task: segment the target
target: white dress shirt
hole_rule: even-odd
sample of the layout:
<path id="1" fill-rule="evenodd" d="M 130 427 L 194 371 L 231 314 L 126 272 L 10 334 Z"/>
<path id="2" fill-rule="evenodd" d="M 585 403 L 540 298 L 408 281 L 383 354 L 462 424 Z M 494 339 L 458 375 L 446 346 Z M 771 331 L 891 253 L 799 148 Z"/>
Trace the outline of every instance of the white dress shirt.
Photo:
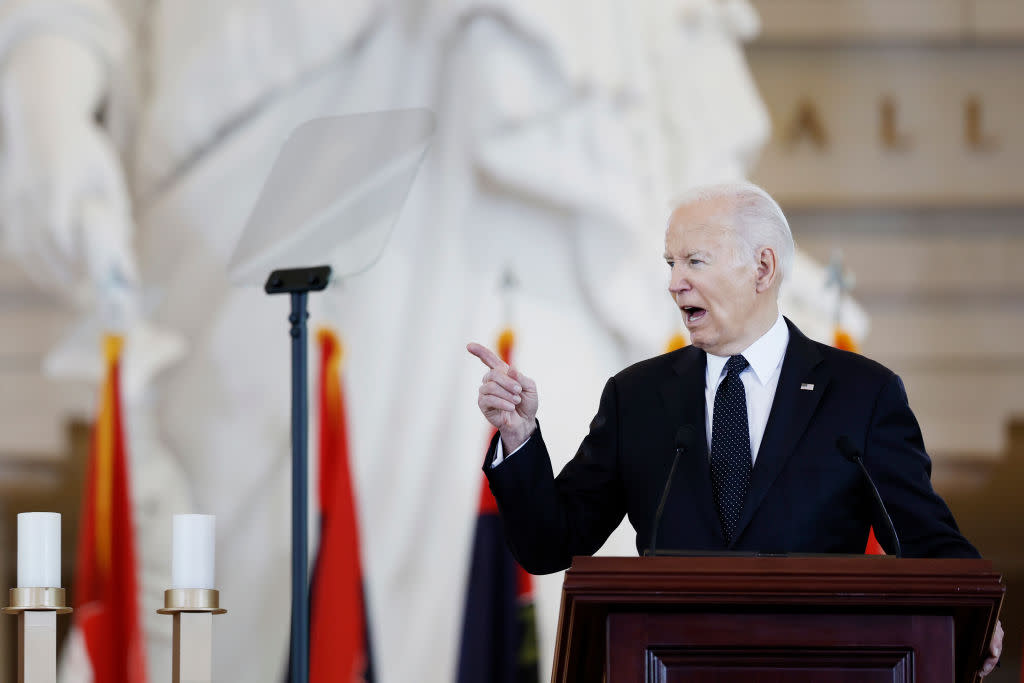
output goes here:
<path id="1" fill-rule="evenodd" d="M 774 398 L 790 334 L 784 319 L 781 313 L 772 327 L 739 355 L 743 355 L 749 364 L 740 374 L 746 398 L 752 462 L 756 462 L 756 458 L 767 424 Z M 725 365 L 729 357 L 716 356 L 709 353 L 707 359 L 705 386 L 706 428 L 708 451 L 710 455 L 712 434 L 714 401 L 718 387 L 725 375 Z M 505 458 L 503 445 L 499 437 L 491 467 L 499 465 Z M 508 455 L 508 458 L 524 446 L 525 442 Z"/>
<path id="2" fill-rule="evenodd" d="M 741 353 L 750 365 L 739 374 L 745 390 L 752 462 L 756 462 L 757 455 L 766 427 L 776 391 L 782 365 L 789 339 L 789 330 L 781 313 L 774 325 L 763 335 Z M 725 366 L 729 357 L 716 356 L 709 353 L 707 357 L 705 388 L 706 427 L 708 454 L 711 450 L 714 402 L 718 387 L 725 375 Z"/>

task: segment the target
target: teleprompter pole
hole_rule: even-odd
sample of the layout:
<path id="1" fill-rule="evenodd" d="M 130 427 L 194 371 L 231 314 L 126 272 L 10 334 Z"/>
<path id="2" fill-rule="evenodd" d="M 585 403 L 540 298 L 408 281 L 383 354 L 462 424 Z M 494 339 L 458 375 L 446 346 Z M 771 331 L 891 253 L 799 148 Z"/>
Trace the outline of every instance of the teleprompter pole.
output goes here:
<path id="1" fill-rule="evenodd" d="M 290 323 L 292 374 L 292 560 L 290 666 L 290 683 L 309 683 L 309 595 L 308 572 L 308 389 L 307 385 L 308 341 L 306 321 L 308 317 L 307 306 L 308 292 L 324 290 L 330 280 L 331 270 L 329 266 L 277 270 L 271 273 L 265 285 L 265 292 L 269 294 L 289 293 L 291 300 Z"/>

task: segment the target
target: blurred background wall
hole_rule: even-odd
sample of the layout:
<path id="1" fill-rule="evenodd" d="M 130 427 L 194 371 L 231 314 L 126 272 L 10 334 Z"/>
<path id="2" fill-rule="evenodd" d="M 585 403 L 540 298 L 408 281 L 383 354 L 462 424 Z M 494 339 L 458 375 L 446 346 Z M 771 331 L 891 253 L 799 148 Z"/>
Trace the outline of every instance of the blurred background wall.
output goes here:
<path id="1" fill-rule="evenodd" d="M 1003 666 L 990 679 L 996 682 L 1019 681 L 1024 628 L 1024 601 L 1017 598 L 1024 576 L 1024 381 L 1024 198 L 1024 3 L 1014 0 L 754 0 L 763 22 L 760 36 L 747 46 L 746 57 L 772 120 L 772 136 L 751 173 L 786 209 L 798 245 L 824 264 L 840 252 L 844 266 L 856 276 L 854 294 L 871 321 L 862 351 L 902 374 L 934 461 L 936 487 L 946 496 L 966 535 L 1005 573 L 1009 587 L 1003 619 L 1008 633 Z M 44 352 L 56 343 L 75 318 L 57 299 L 39 291 L 12 264 L 0 266 L 0 563 L 1 584 L 14 586 L 14 514 L 24 510 L 49 509 L 64 512 L 65 576 L 69 578 L 88 421 L 94 412 L 95 388 L 46 380 L 39 371 Z M 12 680 L 13 619 L 0 619 L 0 680 Z"/>

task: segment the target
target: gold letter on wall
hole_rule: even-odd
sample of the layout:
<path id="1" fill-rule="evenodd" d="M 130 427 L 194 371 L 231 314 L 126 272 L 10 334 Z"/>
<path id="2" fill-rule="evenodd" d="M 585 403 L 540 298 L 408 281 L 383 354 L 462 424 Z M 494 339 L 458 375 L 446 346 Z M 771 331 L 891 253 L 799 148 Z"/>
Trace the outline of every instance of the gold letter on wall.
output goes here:
<path id="1" fill-rule="evenodd" d="M 802 138 L 807 137 L 813 145 L 820 149 L 824 149 L 828 143 L 827 134 L 818 112 L 812 101 L 805 97 L 798 103 L 796 113 L 791 123 L 784 134 L 784 141 L 790 145 L 796 145 Z"/>
<path id="2" fill-rule="evenodd" d="M 980 98 L 974 94 L 965 101 L 964 118 L 964 131 L 965 141 L 968 147 L 976 151 L 989 151 L 995 147 L 995 138 L 986 134 L 982 131 L 983 107 Z"/>
<path id="3" fill-rule="evenodd" d="M 904 150 L 910 147 L 910 138 L 899 131 L 896 103 L 891 96 L 885 95 L 881 101 L 880 114 L 880 136 L 883 147 L 890 150 Z"/>

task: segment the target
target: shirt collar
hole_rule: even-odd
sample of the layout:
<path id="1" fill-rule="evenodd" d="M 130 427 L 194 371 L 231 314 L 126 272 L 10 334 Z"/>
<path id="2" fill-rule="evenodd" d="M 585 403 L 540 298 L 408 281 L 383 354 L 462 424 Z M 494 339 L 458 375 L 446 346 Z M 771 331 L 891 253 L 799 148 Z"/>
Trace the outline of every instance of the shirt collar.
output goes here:
<path id="1" fill-rule="evenodd" d="M 774 325 L 764 334 L 739 354 L 744 356 L 761 384 L 766 385 L 781 365 L 787 348 L 790 334 L 788 327 L 783 317 L 780 313 Z M 707 353 L 707 370 L 706 379 L 710 386 L 712 380 L 717 381 L 721 376 L 729 357 L 718 356 Z"/>

